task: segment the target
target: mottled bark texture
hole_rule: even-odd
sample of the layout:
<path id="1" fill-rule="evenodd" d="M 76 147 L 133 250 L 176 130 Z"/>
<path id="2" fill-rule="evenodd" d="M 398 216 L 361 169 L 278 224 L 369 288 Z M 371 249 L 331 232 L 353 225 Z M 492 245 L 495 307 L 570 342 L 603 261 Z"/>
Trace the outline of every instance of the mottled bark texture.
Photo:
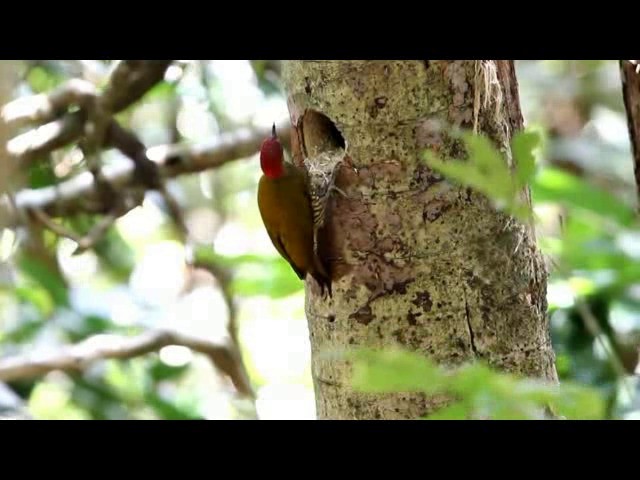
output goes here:
<path id="1" fill-rule="evenodd" d="M 351 391 L 349 365 L 321 355 L 325 351 L 361 346 L 377 348 L 398 345 L 422 352 L 444 365 L 453 366 L 477 358 L 510 372 L 557 381 L 546 315 L 546 271 L 531 228 L 495 211 L 485 198 L 445 180 L 425 165 L 420 154 L 427 148 L 451 157 L 464 157 L 464 148 L 447 133 L 447 127 L 474 129 L 489 136 L 504 152 L 510 163 L 509 139 L 522 122 L 512 61 L 289 61 L 282 65 L 293 131 L 292 140 L 294 162 L 304 162 L 316 178 L 327 178 L 337 160 L 336 184 L 345 195 L 334 193 L 327 210 L 325 254 L 331 257 L 334 297 L 322 298 L 316 284 L 308 280 L 306 307 L 313 358 L 312 368 L 319 419 L 414 419 L 433 411 L 446 401 L 414 394 L 367 395 Z"/>

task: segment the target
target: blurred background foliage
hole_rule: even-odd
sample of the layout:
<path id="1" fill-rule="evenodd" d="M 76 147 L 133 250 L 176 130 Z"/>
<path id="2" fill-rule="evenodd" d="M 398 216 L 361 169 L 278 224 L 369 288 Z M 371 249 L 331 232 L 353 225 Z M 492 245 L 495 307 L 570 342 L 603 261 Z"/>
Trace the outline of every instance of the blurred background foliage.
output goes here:
<path id="1" fill-rule="evenodd" d="M 179 177 L 168 184 L 182 208 L 199 260 L 212 262 L 231 273 L 225 288 L 205 271 L 186 268 L 187 249 L 161 201 L 150 193 L 140 206 L 119 219 L 94 249 L 74 256 L 75 243 L 45 231 L 25 243 L 23 231 L 6 229 L 0 234 L 0 358 L 37 349 L 51 349 L 104 333 L 135 334 L 149 328 L 166 328 L 215 341 L 225 341 L 230 315 L 235 317 L 242 354 L 257 397 L 255 403 L 238 398 L 230 382 L 218 374 L 206 356 L 172 345 L 134 359 L 100 361 L 77 373 L 52 372 L 41 377 L 9 382 L 8 388 L 22 398 L 36 419 L 233 419 L 238 418 L 291 419 L 316 418 L 310 370 L 310 349 L 304 309 L 303 285 L 274 250 L 262 226 L 254 197 L 260 170 L 256 154 L 208 172 Z M 635 371 L 640 343 L 640 232 L 633 222 L 621 221 L 614 198 L 631 209 L 636 207 L 635 183 L 618 66 L 616 61 L 519 61 L 516 65 L 525 123 L 543 135 L 544 145 L 538 159 L 538 182 L 533 190 L 539 241 L 550 261 L 548 299 L 553 341 L 560 379 L 594 387 L 606 401 L 608 418 L 640 418 Z M 205 141 L 243 126 L 266 127 L 289 116 L 281 88 L 279 61 L 182 61 L 169 68 L 164 80 L 140 101 L 117 116 L 122 125 L 134 131 L 147 147 L 168 143 Z M 13 98 L 49 91 L 71 77 L 83 77 L 101 86 L 111 65 L 109 61 L 26 61 L 21 64 L 21 80 Z M 82 169 L 82 154 L 70 146 L 29 170 L 25 185 L 36 189 L 68 179 Z M 85 232 L 96 219 L 83 215 L 72 220 L 75 228 Z M 0 409 L 11 393 L 0 389 Z M 606 195 L 596 198 L 590 193 L 596 187 Z M 104 159 L 120 155 L 110 150 Z M 586 208 L 584 198 L 593 199 Z"/>

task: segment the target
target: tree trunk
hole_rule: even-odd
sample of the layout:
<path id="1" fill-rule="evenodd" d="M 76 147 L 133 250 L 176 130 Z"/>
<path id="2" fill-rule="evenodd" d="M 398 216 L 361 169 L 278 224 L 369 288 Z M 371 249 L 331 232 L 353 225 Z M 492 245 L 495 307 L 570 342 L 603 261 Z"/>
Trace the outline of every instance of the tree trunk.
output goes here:
<path id="1" fill-rule="evenodd" d="M 473 359 L 482 359 L 497 368 L 557 382 L 546 312 L 546 270 L 531 227 L 495 211 L 484 197 L 447 181 L 428 168 L 422 160 L 422 152 L 429 148 L 445 156 L 462 157 L 465 149 L 446 132 L 449 127 L 471 129 L 489 136 L 511 161 L 509 142 L 513 132 L 522 127 L 517 85 L 512 61 L 287 61 L 282 66 L 293 133 L 292 140 L 294 162 L 305 162 L 316 182 L 328 177 L 336 161 L 336 184 L 344 194 L 333 192 L 327 212 L 325 254 L 332 260 L 333 298 L 323 298 L 316 284 L 309 280 L 306 289 L 306 307 L 312 350 L 312 364 L 318 419 L 412 419 L 428 414 L 444 404 L 445 399 L 413 394 L 365 395 L 350 389 L 350 370 L 346 364 L 320 354 L 324 351 L 354 347 L 380 348 L 398 345 L 427 354 L 442 365 L 454 366 Z"/>
<path id="2" fill-rule="evenodd" d="M 8 191 L 8 186 L 17 189 L 20 185 L 11 185 L 10 180 L 15 181 L 15 165 L 11 162 L 6 150 L 6 144 L 15 132 L 0 119 L 0 173 L 0 200 Z M 17 419 L 26 419 L 30 418 L 25 408 L 24 401 L 4 384 L 0 382 L 0 420 Z M 0 109 L 11 100 L 12 92 L 19 80 L 19 61 L 0 61 Z M 0 261 L 0 286 L 10 285 L 14 283 L 15 272 L 12 265 L 6 261 Z M 0 319 L 0 330 L 4 327 L 2 319 Z M 0 217 L 0 226 L 4 222 Z M 0 227 L 0 238 L 3 232 Z"/>

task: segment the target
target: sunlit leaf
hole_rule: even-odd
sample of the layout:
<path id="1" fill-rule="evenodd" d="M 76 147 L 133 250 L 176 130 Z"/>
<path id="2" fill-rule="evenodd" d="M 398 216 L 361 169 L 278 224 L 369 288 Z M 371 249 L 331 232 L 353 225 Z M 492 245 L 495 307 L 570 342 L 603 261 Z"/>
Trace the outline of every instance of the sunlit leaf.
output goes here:
<path id="1" fill-rule="evenodd" d="M 149 369 L 149 372 L 154 381 L 173 380 L 178 378 L 184 374 L 189 370 L 190 366 L 189 364 L 178 366 L 169 365 L 159 360 L 153 360 Z"/>
<path id="2" fill-rule="evenodd" d="M 250 255 L 224 256 L 216 254 L 211 248 L 197 248 L 195 252 L 196 261 L 202 264 L 213 264 L 233 272 L 231 287 L 233 293 L 242 296 L 250 296 L 265 295 L 275 298 L 279 298 L 291 295 L 304 290 L 304 284 L 297 276 L 285 260 L 279 257 L 262 255 Z"/>
<path id="3" fill-rule="evenodd" d="M 571 384 L 563 385 L 562 393 L 556 395 L 552 403 L 558 414 L 565 416 L 567 419 L 586 420 L 603 419 L 605 411 L 604 399 L 594 390 Z"/>
<path id="4" fill-rule="evenodd" d="M 460 401 L 451 404 L 438 410 L 432 414 L 424 418 L 427 420 L 465 420 L 469 418 L 470 414 L 470 409 L 469 405 L 465 402 Z"/>
<path id="5" fill-rule="evenodd" d="M 63 83 L 66 79 L 64 75 L 62 75 L 60 71 L 55 71 L 50 68 L 45 68 L 42 66 L 35 66 L 29 70 L 26 79 L 32 90 L 37 93 L 43 93 L 51 90 Z"/>
<path id="6" fill-rule="evenodd" d="M 175 95 L 177 90 L 177 84 L 175 83 L 164 81 L 160 81 L 144 96 L 146 101 L 152 100 L 165 101 L 170 97 Z"/>
<path id="7" fill-rule="evenodd" d="M 46 325 L 44 317 L 39 316 L 34 318 L 23 314 L 20 322 L 12 328 L 5 331 L 3 337 L 3 341 L 18 343 L 26 343 L 32 340 Z"/>
<path id="8" fill-rule="evenodd" d="M 403 350 L 387 350 L 378 352 L 366 350 L 358 350 L 348 354 L 353 362 L 353 382 L 354 388 L 367 392 L 406 392 L 410 391 L 437 392 L 443 383 L 443 375 L 434 365 L 423 356 Z"/>
<path id="9" fill-rule="evenodd" d="M 452 383 L 450 387 L 452 391 L 463 396 L 476 395 L 491 389 L 495 390 L 500 387 L 495 383 L 500 379 L 495 376 L 494 372 L 484 365 L 480 363 L 475 363 L 459 369 L 456 375 L 456 381 Z"/>
<path id="10" fill-rule="evenodd" d="M 44 318 L 52 313 L 55 306 L 53 299 L 46 289 L 42 288 L 17 286 L 14 290 L 16 295 L 19 299 L 27 302 L 35 306 Z"/>
<path id="11" fill-rule="evenodd" d="M 202 420 L 203 418 L 193 406 L 189 407 L 171 402 L 164 399 L 154 391 L 150 391 L 145 394 L 144 399 L 147 404 L 151 406 L 160 418 L 166 420 Z"/>
<path id="12" fill-rule="evenodd" d="M 239 266 L 235 276 L 231 284 L 233 292 L 241 296 L 246 296 L 267 295 L 273 298 L 281 298 L 302 291 L 304 287 L 304 283 L 297 277 L 291 268 L 286 262 L 278 260 L 265 263 L 266 264 L 252 264 Z"/>
<path id="13" fill-rule="evenodd" d="M 552 404 L 555 413 L 571 418 L 603 418 L 602 402 L 597 392 L 573 385 L 555 386 L 495 370 L 481 363 L 472 363 L 453 370 L 446 370 L 417 353 L 398 349 L 383 349 L 379 350 L 357 349 L 338 354 L 336 358 L 349 359 L 353 367 L 351 381 L 354 389 L 370 393 L 419 392 L 450 395 L 455 401 L 431 415 L 427 419 L 480 418 L 503 419 L 542 419 Z"/>
<path id="14" fill-rule="evenodd" d="M 516 146 L 524 169 L 514 175 L 509 168 L 503 154 L 486 136 L 464 133 L 459 136 L 463 139 L 468 154 L 466 160 L 440 158 L 431 151 L 424 152 L 424 159 L 429 166 L 452 181 L 463 186 L 469 187 L 493 200 L 498 208 L 504 210 L 522 220 L 527 220 L 530 215 L 530 209 L 519 196 L 520 191 L 534 170 L 534 158 L 531 150 L 535 144 L 535 134 L 529 134 L 517 139 Z"/>
<path id="15" fill-rule="evenodd" d="M 90 419 L 87 413 L 75 405 L 72 401 L 69 391 L 62 385 L 47 381 L 37 384 L 29 399 L 28 407 L 31 414 L 36 418 L 50 420 L 86 420 Z"/>
<path id="16" fill-rule="evenodd" d="M 524 131 L 513 136 L 512 143 L 512 152 L 516 166 L 516 174 L 519 188 L 529 184 L 532 179 L 535 172 L 535 157 L 533 152 L 540 142 L 540 137 L 537 132 L 529 131 Z"/>
<path id="17" fill-rule="evenodd" d="M 532 194 L 535 202 L 556 202 L 577 209 L 585 209 L 600 215 L 605 218 L 614 220 L 624 226 L 630 226 L 637 217 L 633 209 L 609 193 L 593 186 L 573 175 L 558 169 L 546 168 L 535 179 L 532 186 Z"/>
<path id="18" fill-rule="evenodd" d="M 486 177 L 503 177 L 508 184 L 510 175 L 505 159 L 496 147 L 492 143 L 487 136 L 468 133 L 464 133 L 462 137 L 468 149 L 468 163 L 476 166 L 478 172 Z"/>

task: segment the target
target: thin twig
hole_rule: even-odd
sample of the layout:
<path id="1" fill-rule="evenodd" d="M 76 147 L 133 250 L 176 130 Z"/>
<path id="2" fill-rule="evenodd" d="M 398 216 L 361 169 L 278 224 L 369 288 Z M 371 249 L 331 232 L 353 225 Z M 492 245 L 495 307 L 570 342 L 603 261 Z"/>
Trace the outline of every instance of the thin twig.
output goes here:
<path id="1" fill-rule="evenodd" d="M 118 335 L 96 335 L 78 344 L 62 348 L 52 352 L 37 352 L 0 359 L 0 381 L 10 381 L 41 376 L 53 371 L 82 371 L 94 362 L 107 359 L 129 359 L 157 351 L 166 346 L 174 345 L 183 346 L 208 356 L 217 369 L 229 377 L 239 393 L 253 398 L 254 394 L 248 380 L 238 368 L 235 356 L 228 347 L 212 343 L 207 340 L 167 330 L 151 330 L 134 337 L 129 337 Z"/>
<path id="2" fill-rule="evenodd" d="M 234 343 L 238 344 L 237 311 L 231 289 L 231 275 L 229 271 L 216 263 L 195 259 L 190 263 L 194 267 L 209 272 L 217 282 L 220 287 L 224 300 L 229 312 L 229 324 L 228 329 L 231 337 Z"/>
<path id="3" fill-rule="evenodd" d="M 603 349 L 613 369 L 615 374 L 631 398 L 633 398 L 633 390 L 626 380 L 627 373 L 623 363 L 617 352 L 607 344 L 604 339 L 605 335 L 599 324 L 597 319 L 589 306 L 582 297 L 576 296 L 575 301 L 575 305 L 585 326 L 593 338 Z M 562 275 L 569 276 L 569 270 L 565 267 L 561 265 L 555 260 L 551 259 L 552 264 Z M 560 230 L 563 231 L 562 220 Z"/>
<path id="4" fill-rule="evenodd" d="M 224 300 L 227 307 L 229 316 L 227 329 L 234 345 L 240 352 L 237 321 L 237 310 L 231 287 L 231 275 L 229 271 L 216 263 L 210 262 L 204 262 L 194 259 L 192 263 L 193 267 L 202 269 L 207 271 L 214 277 L 220 288 Z M 212 86 L 212 81 L 207 62 L 202 60 L 199 62 L 200 78 L 201 84 L 205 91 L 209 113 L 213 117 L 220 123 L 220 112 L 212 98 L 210 93 Z M 212 205 L 221 218 L 221 225 L 225 220 L 225 212 L 222 206 L 222 199 L 220 195 L 220 189 L 216 188 L 217 201 Z M 220 177 L 216 177 L 218 185 L 222 185 Z"/>
<path id="5" fill-rule="evenodd" d="M 88 233 L 79 239 L 77 248 L 73 254 L 79 254 L 92 247 L 101 240 L 102 240 L 108 231 L 118 218 L 119 217 L 118 213 L 113 212 L 106 215 L 95 225 L 91 229 Z"/>
<path id="6" fill-rule="evenodd" d="M 615 350 L 605 341 L 603 332 L 600 327 L 597 319 L 588 305 L 582 298 L 576 298 L 576 307 L 582 318 L 585 325 L 589 332 L 604 350 L 615 373 L 623 385 L 629 396 L 629 398 L 633 398 L 633 390 L 626 380 L 627 373 L 622 361 Z"/>
<path id="7" fill-rule="evenodd" d="M 80 235 L 73 231 L 54 221 L 42 210 L 35 209 L 30 211 L 36 219 L 55 234 L 69 239 L 75 242 L 78 246 L 73 254 L 79 254 L 91 248 L 103 238 L 109 229 L 115 222 L 119 215 L 115 213 L 110 213 L 106 215 L 85 235 Z"/>
<path id="8" fill-rule="evenodd" d="M 34 209 L 30 211 L 35 218 L 37 220 L 44 226 L 57 235 L 63 237 L 70 239 L 79 244 L 81 236 L 75 232 L 58 223 L 54 222 L 46 213 L 39 209 Z"/>

